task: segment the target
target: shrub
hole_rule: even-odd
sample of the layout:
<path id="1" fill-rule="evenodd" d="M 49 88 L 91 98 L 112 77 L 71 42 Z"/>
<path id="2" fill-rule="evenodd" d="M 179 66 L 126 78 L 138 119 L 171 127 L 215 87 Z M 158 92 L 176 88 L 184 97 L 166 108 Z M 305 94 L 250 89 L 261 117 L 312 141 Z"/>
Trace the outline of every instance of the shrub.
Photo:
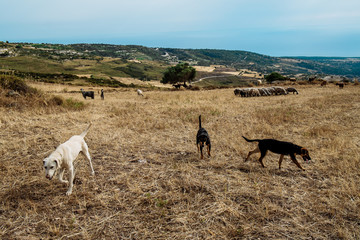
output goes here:
<path id="1" fill-rule="evenodd" d="M 32 94 L 37 93 L 37 90 L 27 85 L 24 80 L 21 79 L 11 75 L 3 75 L 1 76 L 0 77 L 0 86 L 4 89 L 12 90 L 22 94 Z"/>
<path id="2" fill-rule="evenodd" d="M 279 80 L 277 81 L 282 81 L 286 80 L 286 77 L 285 77 L 280 74 L 276 72 L 272 72 L 271 74 L 265 76 L 265 78 L 268 82 L 272 83 L 274 81 Z"/>

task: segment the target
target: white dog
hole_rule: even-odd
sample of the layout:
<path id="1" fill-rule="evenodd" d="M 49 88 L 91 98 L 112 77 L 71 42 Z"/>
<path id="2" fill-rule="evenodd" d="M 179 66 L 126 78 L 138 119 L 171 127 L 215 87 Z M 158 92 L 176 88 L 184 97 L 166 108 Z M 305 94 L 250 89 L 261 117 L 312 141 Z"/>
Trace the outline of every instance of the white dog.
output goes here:
<path id="1" fill-rule="evenodd" d="M 60 182 L 64 183 L 68 183 L 68 181 L 64 180 L 63 179 L 64 170 L 66 169 L 69 171 L 69 187 L 66 195 L 71 195 L 73 186 L 73 181 L 75 176 L 73 163 L 81 151 L 89 161 L 91 169 L 93 176 L 95 173 L 92 164 L 91 159 L 86 142 L 85 142 L 84 138 L 88 131 L 91 125 L 91 122 L 86 130 L 79 135 L 72 136 L 69 140 L 62 144 L 57 147 L 55 151 L 51 153 L 48 157 L 43 160 L 45 170 L 46 178 L 51 180 L 55 174 L 58 169 L 59 173 L 58 175 Z"/>

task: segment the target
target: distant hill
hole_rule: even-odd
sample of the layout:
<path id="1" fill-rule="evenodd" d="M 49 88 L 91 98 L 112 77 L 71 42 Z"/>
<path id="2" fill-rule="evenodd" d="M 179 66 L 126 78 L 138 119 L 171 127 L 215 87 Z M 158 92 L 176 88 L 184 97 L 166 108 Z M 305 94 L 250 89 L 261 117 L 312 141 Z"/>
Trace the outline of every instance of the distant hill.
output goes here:
<path id="1" fill-rule="evenodd" d="M 68 74 L 98 78 L 125 77 L 130 77 L 142 80 L 161 80 L 163 72 L 169 65 L 184 61 L 201 66 L 221 65 L 225 68 L 231 68 L 235 71 L 246 69 L 266 75 L 272 72 L 278 72 L 289 77 L 301 75 L 305 78 L 311 76 L 339 75 L 345 77 L 352 78 L 360 76 L 360 58 L 318 57 L 273 57 L 252 52 L 228 50 L 198 49 L 152 48 L 142 46 L 132 45 L 86 44 L 71 44 L 67 45 L 53 44 L 10 43 L 0 42 L 0 70 L 14 70 L 25 72 L 52 74 Z"/>

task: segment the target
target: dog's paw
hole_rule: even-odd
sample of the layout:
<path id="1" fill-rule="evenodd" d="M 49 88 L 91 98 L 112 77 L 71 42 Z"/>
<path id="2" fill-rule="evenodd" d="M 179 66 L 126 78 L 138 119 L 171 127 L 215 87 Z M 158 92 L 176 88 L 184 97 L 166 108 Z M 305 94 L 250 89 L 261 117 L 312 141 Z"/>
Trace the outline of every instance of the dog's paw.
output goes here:
<path id="1" fill-rule="evenodd" d="M 67 197 L 68 196 L 72 194 L 72 190 L 68 190 L 66 193 Z"/>
<path id="2" fill-rule="evenodd" d="M 60 180 L 61 183 L 68 184 L 68 181 L 66 180 Z"/>
<path id="3" fill-rule="evenodd" d="M 92 175 L 94 176 L 95 175 L 95 171 L 92 171 L 91 174 Z"/>

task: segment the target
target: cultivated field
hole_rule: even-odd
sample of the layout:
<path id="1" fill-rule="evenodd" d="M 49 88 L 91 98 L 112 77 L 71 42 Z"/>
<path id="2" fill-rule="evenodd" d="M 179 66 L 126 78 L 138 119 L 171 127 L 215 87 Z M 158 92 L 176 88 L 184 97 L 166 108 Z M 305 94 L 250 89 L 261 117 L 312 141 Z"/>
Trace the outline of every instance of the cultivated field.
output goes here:
<path id="1" fill-rule="evenodd" d="M 59 85 L 37 85 L 52 94 L 84 101 L 88 105 L 84 110 L 71 112 L 63 110 L 25 109 L 18 111 L 0 108 L 0 239 L 360 239 L 360 233 L 360 122 L 360 86 L 346 86 L 341 90 L 334 86 L 298 86 L 299 95 L 245 98 L 234 97 L 233 89 L 205 91 L 159 91 L 145 92 L 145 97 L 138 97 L 135 90 L 113 91 L 105 90 L 105 100 L 101 101 L 97 94 L 95 100 L 83 100 L 78 88 L 67 87 Z M 76 164 L 76 177 L 72 196 L 65 196 L 67 186 L 54 179 L 50 181 L 45 178 L 41 162 L 55 147 L 75 134 L 80 134 L 90 122 L 94 123 L 86 137 L 96 174 L 91 177 L 88 162 L 80 155 Z M 269 153 L 264 160 L 265 168 L 261 167 L 255 155 L 247 163 L 243 161 L 247 153 L 255 147 L 255 143 L 246 143 L 242 135 L 252 138 L 274 138 L 294 142 L 309 149 L 312 160 L 308 165 L 298 156 L 299 163 L 307 170 L 302 172 L 286 156 L 280 171 L 278 167 L 279 155 Z M 199 114 L 203 114 L 203 126 L 208 130 L 212 141 L 212 157 L 200 160 L 195 143 Z"/>

